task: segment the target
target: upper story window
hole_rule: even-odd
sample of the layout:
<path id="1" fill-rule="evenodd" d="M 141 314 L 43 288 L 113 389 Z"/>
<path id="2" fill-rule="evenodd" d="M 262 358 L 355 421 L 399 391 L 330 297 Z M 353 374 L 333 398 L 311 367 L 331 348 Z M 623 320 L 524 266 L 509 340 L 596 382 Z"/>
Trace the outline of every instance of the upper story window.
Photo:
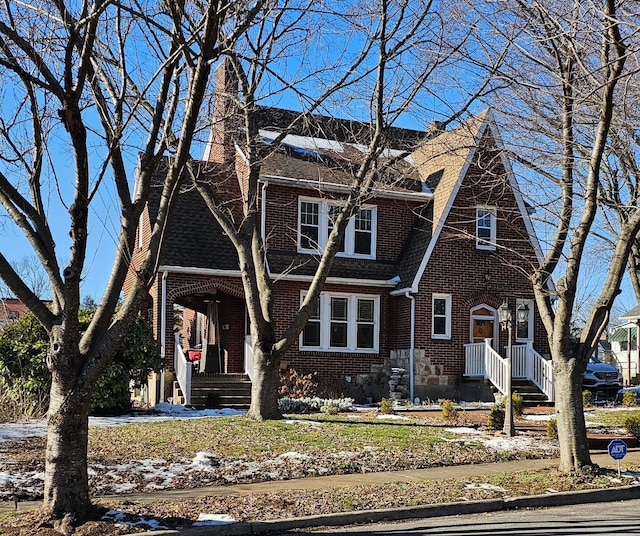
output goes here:
<path id="1" fill-rule="evenodd" d="M 298 251 L 305 253 L 321 253 L 325 247 L 334 223 L 341 209 L 340 204 L 322 200 L 302 198 L 299 201 L 298 239 Z M 339 250 L 338 255 L 345 256 L 374 259 L 376 255 L 376 244 L 377 212 L 376 207 L 365 206 L 356 215 L 349 219 Z"/>
<path id="2" fill-rule="evenodd" d="M 451 295 L 445 294 L 433 294 L 432 299 L 432 338 L 437 339 L 451 339 Z"/>
<path id="3" fill-rule="evenodd" d="M 351 295 L 335 293 L 322 293 L 300 337 L 300 349 L 335 351 L 364 352 L 378 352 L 379 338 L 379 297 L 368 295 Z"/>
<path id="4" fill-rule="evenodd" d="M 496 209 L 493 207 L 476 207 L 476 248 L 478 249 L 495 250 L 496 244 Z"/>

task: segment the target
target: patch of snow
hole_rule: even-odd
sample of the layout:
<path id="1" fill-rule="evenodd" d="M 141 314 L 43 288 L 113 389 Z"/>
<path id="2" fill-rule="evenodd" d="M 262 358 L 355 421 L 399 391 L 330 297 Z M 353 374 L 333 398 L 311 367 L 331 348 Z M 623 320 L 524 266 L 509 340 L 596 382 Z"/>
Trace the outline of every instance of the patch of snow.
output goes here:
<path id="1" fill-rule="evenodd" d="M 155 519 L 138 516 L 115 510 L 108 510 L 102 518 L 102 520 L 113 522 L 116 526 L 139 527 L 152 530 L 166 530 L 170 528 L 159 521 Z"/>
<path id="2" fill-rule="evenodd" d="M 28 437 L 46 437 L 46 422 L 43 420 L 31 420 L 27 421 L 14 423 L 2 423 L 0 430 L 0 441 L 6 441 L 20 439 Z"/>
<path id="3" fill-rule="evenodd" d="M 454 427 L 444 429 L 448 432 L 456 434 L 463 434 L 478 435 L 482 434 L 482 432 L 475 428 L 467 427 Z"/>
<path id="4" fill-rule="evenodd" d="M 237 520 L 230 516 L 226 514 L 202 514 L 202 512 L 199 516 L 197 521 L 191 525 L 195 527 L 210 526 L 225 525 L 230 524 L 237 523 Z"/>
<path id="5" fill-rule="evenodd" d="M 323 426 L 323 423 L 317 421 L 301 419 L 287 419 L 283 421 L 287 424 L 301 424 L 311 426 Z"/>
<path id="6" fill-rule="evenodd" d="M 409 417 L 405 416 L 406 415 L 390 414 L 380 414 L 376 417 L 381 420 L 409 420 Z"/>
<path id="7" fill-rule="evenodd" d="M 491 490 L 495 491 L 506 492 L 505 488 L 487 483 L 482 483 L 478 484 L 474 483 L 469 483 L 465 485 L 466 490 L 467 489 L 474 489 Z"/>
<path id="8" fill-rule="evenodd" d="M 555 418 L 553 414 L 537 414 L 533 415 L 524 415 L 524 419 L 527 420 L 537 422 L 547 422 L 551 420 L 553 418 Z"/>

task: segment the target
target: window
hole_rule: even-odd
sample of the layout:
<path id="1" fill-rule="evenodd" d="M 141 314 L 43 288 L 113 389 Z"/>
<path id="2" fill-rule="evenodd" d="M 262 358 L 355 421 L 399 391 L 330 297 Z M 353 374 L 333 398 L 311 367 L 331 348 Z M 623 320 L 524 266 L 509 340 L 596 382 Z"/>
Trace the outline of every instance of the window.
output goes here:
<path id="1" fill-rule="evenodd" d="M 534 327 L 534 300 L 518 299 L 516 301 L 515 319 L 516 329 L 516 341 L 533 341 L 534 335 L 533 329 Z M 519 322 L 518 308 L 522 305 L 526 305 L 528 308 L 528 312 L 526 322 Z"/>
<path id="2" fill-rule="evenodd" d="M 336 350 L 354 352 L 377 351 L 379 336 L 379 297 L 375 296 L 339 294 L 337 293 L 322 293 L 316 307 L 311 316 L 301 336 L 300 349 L 332 351 Z"/>
<path id="3" fill-rule="evenodd" d="M 444 294 L 433 294 L 432 301 L 432 338 L 439 339 L 451 339 L 451 296 Z"/>
<path id="4" fill-rule="evenodd" d="M 488 207 L 478 207 L 476 210 L 476 248 L 479 249 L 495 250 L 496 238 L 496 209 Z"/>
<path id="5" fill-rule="evenodd" d="M 326 244 L 336 219 L 342 207 L 338 204 L 314 199 L 299 199 L 299 210 L 298 251 L 305 253 L 320 253 Z M 350 218 L 340 245 L 338 255 L 374 259 L 376 252 L 376 236 L 377 212 L 375 207 L 363 207 L 356 215 Z"/>

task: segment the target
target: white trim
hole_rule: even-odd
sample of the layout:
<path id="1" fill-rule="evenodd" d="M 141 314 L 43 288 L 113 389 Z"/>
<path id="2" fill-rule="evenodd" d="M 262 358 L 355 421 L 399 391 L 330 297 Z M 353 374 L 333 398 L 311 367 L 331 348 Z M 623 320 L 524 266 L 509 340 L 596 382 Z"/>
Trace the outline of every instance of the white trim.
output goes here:
<path id="1" fill-rule="evenodd" d="M 481 303 L 471 308 L 469 312 L 469 341 L 473 344 L 473 326 L 474 320 L 490 320 L 493 322 L 492 347 L 497 348 L 499 340 L 499 319 L 497 310 L 485 303 Z M 474 312 L 480 309 L 486 309 L 492 312 L 492 315 L 479 315 Z"/>
<path id="2" fill-rule="evenodd" d="M 164 402 L 165 380 L 166 352 L 166 342 L 167 320 L 166 316 L 167 296 L 167 278 L 168 274 L 167 270 L 162 272 L 161 297 L 161 324 L 160 328 L 161 346 L 161 354 L 163 358 L 163 366 L 160 372 L 160 396 L 159 401 L 160 403 Z"/>
<path id="3" fill-rule="evenodd" d="M 299 351 L 358 353 L 378 353 L 379 349 L 380 331 L 380 295 L 356 294 L 333 292 L 322 292 L 318 300 L 319 316 L 320 332 L 320 346 L 303 346 L 304 329 L 299 336 Z M 347 298 L 347 304 L 347 340 L 347 347 L 330 347 L 331 313 L 331 298 Z M 373 348 L 357 348 L 357 306 L 359 300 L 373 301 Z M 300 303 L 303 302 L 307 291 L 300 291 Z"/>
<path id="4" fill-rule="evenodd" d="M 330 208 L 335 207 L 340 208 L 344 203 L 340 200 L 332 200 L 303 196 L 298 196 L 297 230 L 297 252 L 303 254 L 321 254 L 327 244 L 329 233 Z M 377 205 L 364 205 L 360 207 L 360 211 L 370 211 L 371 215 L 370 252 L 365 254 L 355 252 L 356 237 L 355 220 L 357 215 L 350 217 L 344 232 L 344 251 L 336 253 L 337 257 L 375 260 L 377 250 L 376 246 L 377 238 Z M 318 211 L 318 229 L 317 248 L 303 248 L 301 244 L 302 232 L 301 233 L 302 224 L 301 219 L 302 213 L 301 206 L 303 202 L 312 205 L 317 205 Z"/>
<path id="5" fill-rule="evenodd" d="M 164 271 L 179 274 L 191 274 L 211 276 L 232 277 L 241 277 L 241 272 L 237 270 L 203 269 L 204 268 L 173 266 L 164 265 L 159 268 L 159 272 Z M 361 279 L 354 279 L 334 277 L 330 277 L 326 279 L 326 284 L 374 287 L 389 288 L 394 288 L 397 283 L 387 280 Z M 315 276 L 311 275 L 279 274 L 269 273 L 273 279 L 301 282 L 312 282 Z"/>
<path id="6" fill-rule="evenodd" d="M 270 175 L 262 175 L 259 180 L 266 181 L 276 184 L 287 185 L 293 184 L 297 187 L 323 192 L 348 193 L 351 191 L 351 187 L 347 185 L 304 179 Z M 412 200 L 419 201 L 425 201 L 433 198 L 433 193 L 427 192 L 402 191 L 378 189 L 373 188 L 371 192 L 371 197 Z"/>
<path id="7" fill-rule="evenodd" d="M 452 298 L 451 294 L 433 293 L 431 303 L 431 339 L 438 339 L 451 340 L 452 311 Z M 436 299 L 441 299 L 445 300 L 445 333 L 435 333 L 434 329 L 435 327 L 435 309 L 434 304 Z"/>

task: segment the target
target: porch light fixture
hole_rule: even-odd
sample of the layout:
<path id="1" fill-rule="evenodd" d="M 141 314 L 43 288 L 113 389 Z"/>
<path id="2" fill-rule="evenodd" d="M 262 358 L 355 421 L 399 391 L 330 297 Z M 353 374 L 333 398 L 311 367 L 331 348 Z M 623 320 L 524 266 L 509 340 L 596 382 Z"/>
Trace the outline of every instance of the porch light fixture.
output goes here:
<path id="1" fill-rule="evenodd" d="M 527 304 L 523 302 L 518 306 L 516 310 L 517 314 L 517 320 L 518 324 L 526 324 L 528 321 L 529 314 L 529 310 L 530 310 Z"/>
<path id="2" fill-rule="evenodd" d="M 498 309 L 498 315 L 500 324 L 502 329 L 506 329 L 508 334 L 508 339 L 506 360 L 506 371 L 505 392 L 506 390 L 505 415 L 503 433 L 507 436 L 512 438 L 515 434 L 515 430 L 513 417 L 512 396 L 512 333 L 513 311 L 509 305 L 506 298 Z M 520 306 L 518 309 L 518 321 L 520 318 Z"/>

